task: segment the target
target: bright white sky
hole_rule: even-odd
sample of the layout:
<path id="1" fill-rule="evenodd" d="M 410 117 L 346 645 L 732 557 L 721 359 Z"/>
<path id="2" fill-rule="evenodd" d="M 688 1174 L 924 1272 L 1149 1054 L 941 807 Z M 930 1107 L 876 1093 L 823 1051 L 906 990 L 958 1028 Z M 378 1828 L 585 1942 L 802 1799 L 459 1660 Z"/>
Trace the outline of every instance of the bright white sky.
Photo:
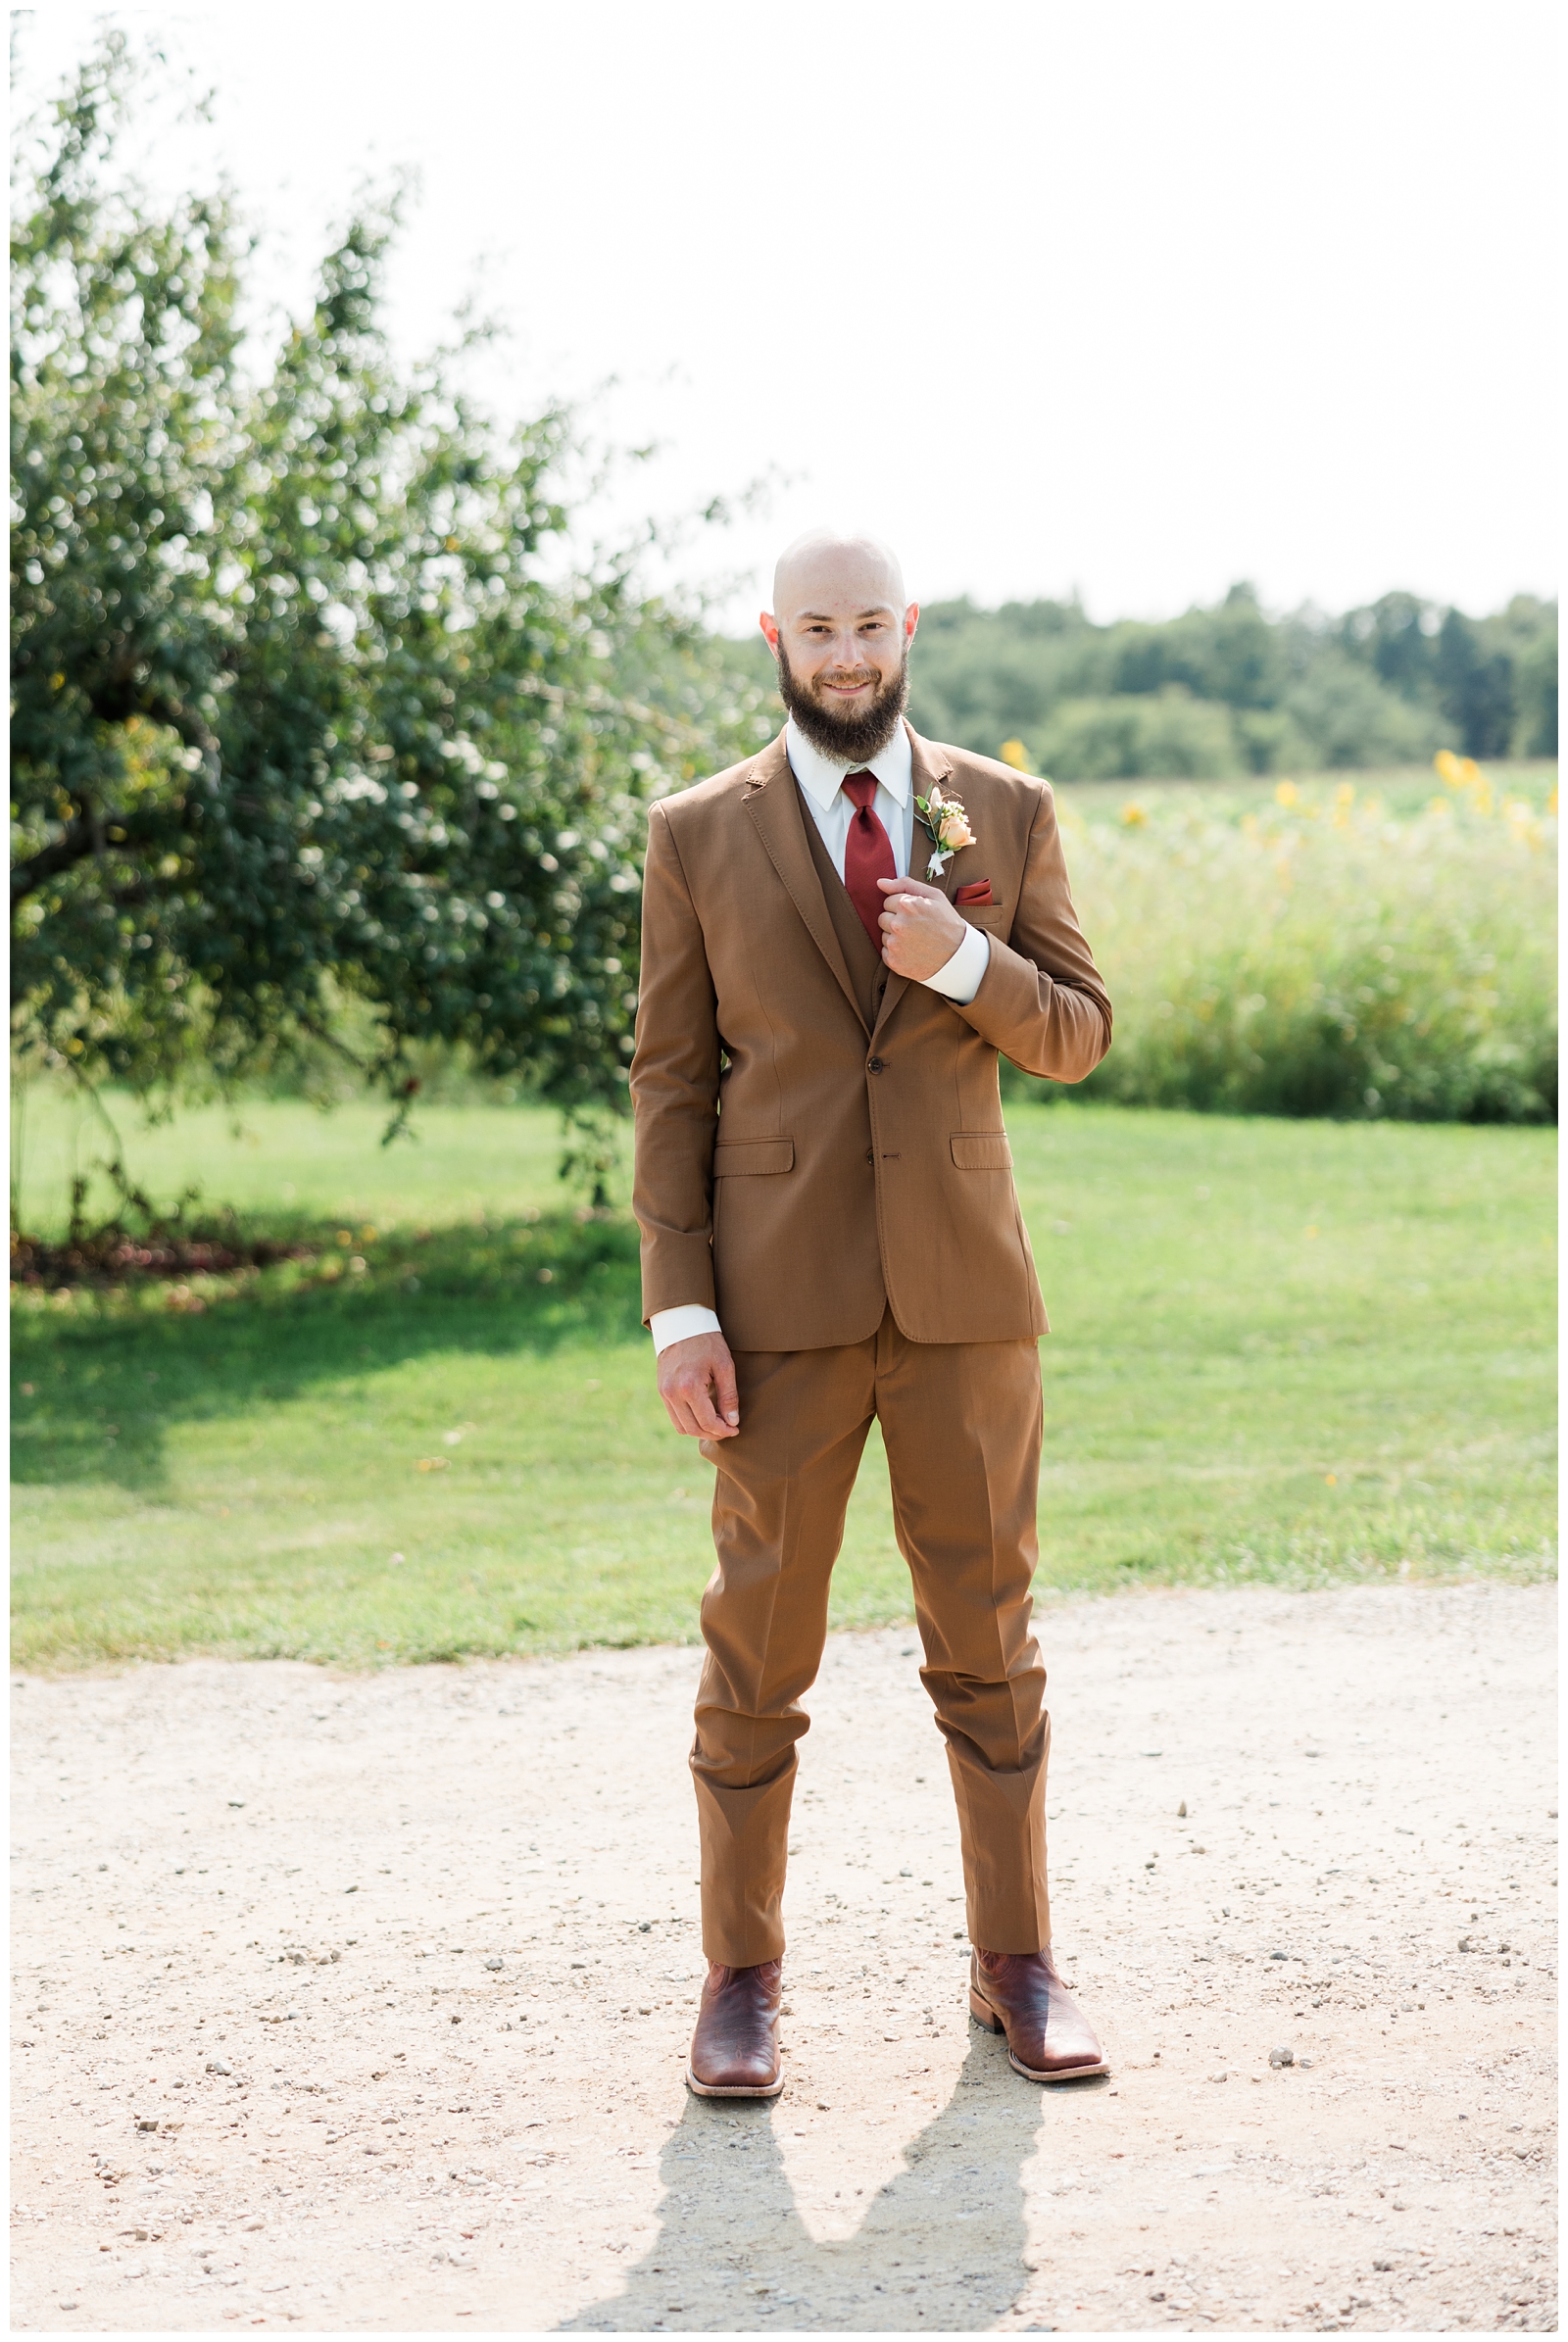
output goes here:
<path id="1" fill-rule="evenodd" d="M 680 512 L 768 478 L 766 504 L 678 558 L 689 583 L 733 576 L 719 610 L 737 627 L 755 618 L 780 543 L 821 518 L 858 523 L 892 539 L 920 600 L 1081 594 L 1095 616 L 1168 614 L 1249 576 L 1270 605 L 1345 607 L 1399 585 L 1478 610 L 1555 584 L 1550 553 L 1552 10 L 1545 0 L 907 0 L 839 8 L 726 0 L 443 1 L 276 0 L 270 6 L 113 11 L 115 21 L 158 36 L 217 93 L 216 129 L 164 136 L 154 170 L 204 186 L 222 164 L 267 239 L 266 289 L 292 302 L 360 185 L 413 164 L 422 192 L 391 277 L 397 335 L 410 349 L 437 338 L 466 291 L 515 328 L 488 393 L 512 413 L 601 389 L 592 426 L 619 445 L 662 444 L 612 493 L 607 518 Z M 83 53 L 102 11 L 44 5 L 23 31 L 23 96 L 40 93 Z"/>

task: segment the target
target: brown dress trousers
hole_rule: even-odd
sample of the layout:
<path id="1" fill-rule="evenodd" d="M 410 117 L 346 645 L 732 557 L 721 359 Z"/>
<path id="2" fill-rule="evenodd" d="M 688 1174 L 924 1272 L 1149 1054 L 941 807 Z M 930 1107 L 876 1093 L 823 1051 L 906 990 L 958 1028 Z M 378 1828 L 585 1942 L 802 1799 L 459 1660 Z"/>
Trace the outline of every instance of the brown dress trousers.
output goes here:
<path id="1" fill-rule="evenodd" d="M 1045 1670 L 1030 1624 L 1042 1391 L 1035 1342 L 919 1345 L 901 1335 L 890 1311 L 868 1341 L 821 1351 L 736 1352 L 742 1429 L 734 1439 L 702 1444 L 717 1471 L 712 1519 L 718 1565 L 701 1606 L 708 1656 L 698 1691 L 692 1763 L 701 1824 L 704 1948 L 709 1958 L 744 1968 L 784 1953 L 781 1908 L 797 1741 L 808 1728 L 802 1700 L 816 1676 L 825 1639 L 830 1574 L 841 1543 L 848 1501 L 873 1415 L 880 1421 L 889 1464 L 896 1534 L 910 1572 L 924 1660 L 921 1675 L 945 1738 L 958 1814 L 971 1941 L 991 1951 L 1034 1952 L 1050 1943 L 1044 1814 L 1050 1721 L 1044 1709 Z"/>
<path id="2" fill-rule="evenodd" d="M 1030 1626 L 1042 1401 L 1036 1339 L 1046 1322 L 1012 1182 L 996 1078 L 999 1049 L 1032 1072 L 1076 1081 L 1109 1046 L 1109 1005 L 1073 912 L 1048 786 L 912 735 L 917 795 L 937 780 L 965 803 L 977 839 L 943 873 L 944 892 L 985 874 L 993 901 L 958 913 L 991 936 L 991 964 L 973 1002 L 960 1006 L 888 972 L 863 930 L 776 742 L 756 760 L 654 807 L 646 880 L 637 1054 L 632 1065 L 645 1311 L 714 1299 L 737 1364 L 740 1434 L 702 1446 L 716 1475 L 712 1521 L 717 1566 L 701 1607 L 706 1656 L 691 1762 L 699 1805 L 705 1949 L 710 1959 L 744 1968 L 783 1955 L 782 1900 L 797 1746 L 825 1638 L 829 1582 L 871 1419 L 882 1424 L 898 1540 L 910 1570 L 926 1684 L 945 1739 L 958 1813 L 971 1940 L 991 1952 L 1031 1953 L 1050 1944 L 1044 1808 L 1050 1731 L 1042 1659 Z"/>

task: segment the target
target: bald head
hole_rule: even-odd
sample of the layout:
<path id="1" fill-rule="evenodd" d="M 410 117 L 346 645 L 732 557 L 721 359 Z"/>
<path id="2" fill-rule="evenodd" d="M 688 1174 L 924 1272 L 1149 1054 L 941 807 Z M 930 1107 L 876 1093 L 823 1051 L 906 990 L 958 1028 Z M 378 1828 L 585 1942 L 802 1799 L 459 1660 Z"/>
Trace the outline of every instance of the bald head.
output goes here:
<path id="1" fill-rule="evenodd" d="M 779 556 L 774 575 L 772 615 L 786 627 L 815 606 L 822 614 L 843 614 L 852 610 L 883 609 L 902 618 L 906 602 L 900 563 L 890 548 L 872 537 L 817 528 L 799 537 Z"/>
<path id="2" fill-rule="evenodd" d="M 774 578 L 774 610 L 760 614 L 760 626 L 777 662 L 780 695 L 796 726 L 825 755 L 851 765 L 866 763 L 883 749 L 901 721 L 907 695 L 907 651 L 918 621 L 917 607 L 906 603 L 900 564 L 889 548 L 873 538 L 822 529 L 799 537 L 779 558 Z"/>

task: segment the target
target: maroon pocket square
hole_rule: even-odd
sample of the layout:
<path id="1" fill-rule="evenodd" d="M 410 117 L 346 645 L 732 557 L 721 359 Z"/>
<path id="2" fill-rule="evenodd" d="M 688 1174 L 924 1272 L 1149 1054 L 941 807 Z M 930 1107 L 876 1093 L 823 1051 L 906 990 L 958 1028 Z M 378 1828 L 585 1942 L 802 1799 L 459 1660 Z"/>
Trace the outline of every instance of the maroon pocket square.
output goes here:
<path id="1" fill-rule="evenodd" d="M 994 899 L 989 878 L 983 878 L 957 887 L 953 898 L 956 906 L 993 905 Z"/>

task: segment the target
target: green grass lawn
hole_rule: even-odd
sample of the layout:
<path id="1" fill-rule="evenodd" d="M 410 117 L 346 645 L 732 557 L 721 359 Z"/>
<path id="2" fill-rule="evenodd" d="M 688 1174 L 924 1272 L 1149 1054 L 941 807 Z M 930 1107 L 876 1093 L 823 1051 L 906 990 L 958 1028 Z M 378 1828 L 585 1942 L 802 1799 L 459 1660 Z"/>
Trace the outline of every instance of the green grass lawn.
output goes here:
<path id="1" fill-rule="evenodd" d="M 129 1139 L 131 1171 L 160 1197 L 194 1178 L 257 1226 L 322 1232 L 318 1262 L 136 1295 L 24 1298 L 15 1318 L 15 1663 L 37 1667 L 211 1651 L 360 1663 L 692 1637 L 708 1571 L 710 1468 L 666 1428 L 638 1313 L 634 1235 L 621 1221 L 577 1222 L 562 1204 L 554 1119 L 519 1107 L 429 1108 L 417 1143 L 380 1149 L 378 1112 L 256 1102 L 237 1133 L 218 1109 Z M 1553 1511 L 1553 1132 L 1238 1120 L 1065 1104 L 1011 1109 L 1018 1177 L 1055 1333 L 1043 1346 L 1048 1410 L 1041 1506 L 1044 1589 L 1104 1591 L 1142 1583 L 1468 1572 L 1535 1576 L 1550 1569 Z M 833 1606 L 840 1627 L 906 1617 L 907 1579 L 892 1538 L 881 1451 L 873 1443 L 854 1502 Z M 71 1118 L 58 1099 L 32 1100 L 25 1137 L 24 1217 L 42 1230 L 72 1159 Z"/>

